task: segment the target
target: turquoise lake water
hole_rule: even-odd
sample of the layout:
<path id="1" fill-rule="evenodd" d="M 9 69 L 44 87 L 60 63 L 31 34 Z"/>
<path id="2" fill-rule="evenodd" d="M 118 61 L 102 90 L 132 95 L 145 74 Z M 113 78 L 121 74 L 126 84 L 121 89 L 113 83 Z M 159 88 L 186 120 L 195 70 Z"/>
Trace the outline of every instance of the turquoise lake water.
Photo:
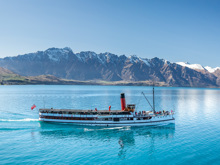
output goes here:
<path id="1" fill-rule="evenodd" d="M 77 126 L 69 124 L 62 124 L 44 123 L 38 121 L 38 108 L 51 108 L 96 109 L 108 109 L 110 104 L 113 110 L 120 109 L 120 93 L 125 93 L 127 103 L 135 103 L 138 111 L 151 109 L 141 93 L 143 91 L 152 102 L 152 87 L 110 86 L 65 86 L 59 85 L 49 86 L 25 86 L 0 86 L 0 164 L 127 164 L 196 164 L 220 164 L 220 90 L 216 89 L 174 88 L 160 87 L 156 88 L 155 98 L 157 110 L 175 110 L 176 116 L 175 124 L 171 124 L 162 126 L 130 127 L 107 127 Z M 32 112 L 30 108 L 34 103 L 37 107 Z"/>

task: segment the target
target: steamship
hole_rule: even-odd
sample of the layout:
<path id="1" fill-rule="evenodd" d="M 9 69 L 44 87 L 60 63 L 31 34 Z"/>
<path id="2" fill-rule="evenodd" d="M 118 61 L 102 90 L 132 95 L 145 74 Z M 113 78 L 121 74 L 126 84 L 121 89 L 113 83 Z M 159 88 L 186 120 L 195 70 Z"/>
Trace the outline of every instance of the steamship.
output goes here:
<path id="1" fill-rule="evenodd" d="M 162 124 L 167 123 L 173 123 L 175 120 L 174 112 L 172 110 L 170 111 L 156 111 L 155 109 L 154 96 L 154 86 L 153 88 L 153 106 L 151 105 L 149 101 L 146 97 L 142 91 L 142 93 L 148 102 L 152 109 L 153 110 L 147 111 L 142 111 L 136 112 L 135 109 L 135 104 L 126 104 L 125 95 L 124 93 L 121 93 L 121 110 L 111 110 L 111 106 L 110 105 L 108 110 L 91 110 L 69 109 L 39 109 L 39 119 L 40 121 L 49 122 L 54 122 L 71 123 L 80 125 L 103 126 L 146 126 Z"/>

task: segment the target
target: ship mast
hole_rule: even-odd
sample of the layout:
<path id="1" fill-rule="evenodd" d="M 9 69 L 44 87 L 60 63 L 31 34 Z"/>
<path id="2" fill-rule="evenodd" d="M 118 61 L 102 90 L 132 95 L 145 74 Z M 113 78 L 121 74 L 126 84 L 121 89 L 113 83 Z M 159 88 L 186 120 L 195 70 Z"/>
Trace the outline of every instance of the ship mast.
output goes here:
<path id="1" fill-rule="evenodd" d="M 156 113 L 155 108 L 155 100 L 154 87 L 154 81 L 153 83 L 153 109 L 154 113 Z"/>
<path id="2" fill-rule="evenodd" d="M 155 106 L 155 98 L 154 85 L 154 81 L 153 84 L 153 107 L 143 92 L 142 93 L 145 98 L 150 106 L 151 106 L 152 110 L 154 114 L 156 113 Z"/>

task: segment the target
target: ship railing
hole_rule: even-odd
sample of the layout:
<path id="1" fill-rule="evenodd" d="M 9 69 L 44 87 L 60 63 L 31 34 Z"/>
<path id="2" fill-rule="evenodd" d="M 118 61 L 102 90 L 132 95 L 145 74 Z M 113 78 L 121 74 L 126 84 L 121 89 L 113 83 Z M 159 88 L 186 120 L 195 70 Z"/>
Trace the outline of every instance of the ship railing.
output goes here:
<path id="1" fill-rule="evenodd" d="M 152 114 L 154 115 L 146 114 L 136 114 L 135 117 L 144 117 L 157 116 L 163 116 L 172 115 L 175 113 L 161 113 L 159 114 Z"/>
<path id="2" fill-rule="evenodd" d="M 152 115 L 146 114 L 139 114 L 135 115 L 135 117 L 150 117 Z"/>

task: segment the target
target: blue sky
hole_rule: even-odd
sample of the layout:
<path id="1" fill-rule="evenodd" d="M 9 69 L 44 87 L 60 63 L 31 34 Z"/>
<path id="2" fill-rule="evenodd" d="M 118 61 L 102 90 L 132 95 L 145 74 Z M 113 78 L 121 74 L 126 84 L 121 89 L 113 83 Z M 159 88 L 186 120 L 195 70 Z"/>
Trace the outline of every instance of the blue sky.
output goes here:
<path id="1" fill-rule="evenodd" d="M 212 67 L 220 66 L 220 0 L 143 0 L 77 0 L 79 1 L 69 0 L 0 0 L 0 57 L 11 56 L 44 50 L 51 47 L 70 47 L 75 52 L 85 51 L 89 50 L 97 53 L 104 52 L 109 52 L 120 55 L 124 54 L 128 56 L 134 54 L 139 56 L 148 58 L 157 57 L 166 59 L 172 62 L 185 61 L 192 63 L 199 63 L 205 66 L 208 65 Z"/>

